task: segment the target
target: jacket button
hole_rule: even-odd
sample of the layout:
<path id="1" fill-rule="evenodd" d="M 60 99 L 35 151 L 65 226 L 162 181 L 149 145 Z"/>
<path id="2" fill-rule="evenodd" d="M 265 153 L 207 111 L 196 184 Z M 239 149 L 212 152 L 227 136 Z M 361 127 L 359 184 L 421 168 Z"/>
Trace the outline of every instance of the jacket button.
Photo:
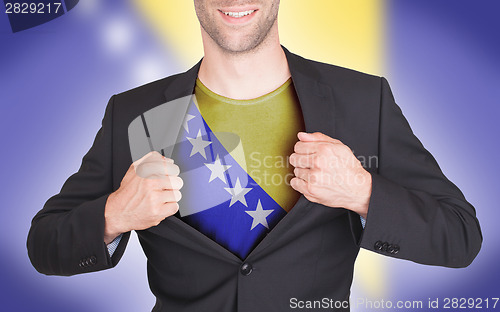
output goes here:
<path id="1" fill-rule="evenodd" d="M 398 253 L 400 249 L 399 245 L 394 245 L 393 248 L 393 254 L 397 254 Z"/>
<path id="2" fill-rule="evenodd" d="M 242 275 L 247 276 L 251 274 L 253 270 L 253 269 L 252 265 L 248 263 L 245 263 L 241 266 L 240 271 Z"/>
<path id="3" fill-rule="evenodd" d="M 381 241 L 377 241 L 374 245 L 374 249 L 380 251 L 382 250 L 382 245 L 383 245 Z"/>
<path id="4" fill-rule="evenodd" d="M 82 268 L 84 268 L 88 266 L 88 265 L 85 260 L 87 259 L 83 259 L 81 260 L 80 261 L 79 266 Z"/>
<path id="5" fill-rule="evenodd" d="M 394 246 L 391 244 L 390 243 L 387 247 L 387 252 L 391 254 L 395 253 L 394 252 Z"/>
<path id="6" fill-rule="evenodd" d="M 385 252 L 387 251 L 389 244 L 386 242 L 385 241 L 382 245 L 381 250 Z"/>
<path id="7" fill-rule="evenodd" d="M 91 265 L 95 265 L 97 262 L 97 260 L 95 256 L 91 256 L 89 259 L 90 266 Z"/>

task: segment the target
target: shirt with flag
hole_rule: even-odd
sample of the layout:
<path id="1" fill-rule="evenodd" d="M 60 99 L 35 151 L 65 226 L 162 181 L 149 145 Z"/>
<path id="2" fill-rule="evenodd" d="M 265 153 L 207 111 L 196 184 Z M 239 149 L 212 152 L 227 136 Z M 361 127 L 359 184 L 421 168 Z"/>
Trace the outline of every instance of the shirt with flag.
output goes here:
<path id="1" fill-rule="evenodd" d="M 225 98 L 210 91 L 197 79 L 195 93 L 190 104 L 172 156 L 175 163 L 179 166 L 184 185 L 181 191 L 183 196 L 179 203 L 179 212 L 181 219 L 243 260 L 274 226 L 281 220 L 301 196 L 288 185 L 294 169 L 288 163 L 288 157 L 293 151 L 297 133 L 304 128 L 299 104 L 290 79 L 279 88 L 257 99 L 241 101 Z M 256 117 L 261 125 L 256 125 Z M 268 135 L 262 137 L 262 131 Z M 275 164 L 268 159 L 276 160 Z"/>

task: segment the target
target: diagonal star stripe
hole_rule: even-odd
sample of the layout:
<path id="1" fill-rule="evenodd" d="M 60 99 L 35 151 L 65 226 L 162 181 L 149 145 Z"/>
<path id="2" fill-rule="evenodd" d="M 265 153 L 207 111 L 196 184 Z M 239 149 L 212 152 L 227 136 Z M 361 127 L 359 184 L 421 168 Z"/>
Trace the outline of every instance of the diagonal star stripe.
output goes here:
<path id="1" fill-rule="evenodd" d="M 245 211 L 246 213 L 250 215 L 253 219 L 252 225 L 250 230 L 253 230 L 256 226 L 260 224 L 269 229 L 268 223 L 266 218 L 274 211 L 274 209 L 270 210 L 264 210 L 261 203 L 260 199 L 259 198 L 257 206 L 255 211 Z"/>
<path id="2" fill-rule="evenodd" d="M 250 252 L 287 213 L 248 173 L 231 155 L 223 144 L 210 128 L 201 115 L 194 101 L 191 101 L 186 113 L 195 117 L 188 122 L 190 133 L 182 129 L 172 153 L 172 157 L 181 170 L 179 176 L 184 180 L 183 197 L 179 202 L 179 211 L 182 220 L 206 236 L 243 259 L 247 256 Z M 198 153 L 204 157 L 190 157 Z"/>
<path id="3" fill-rule="evenodd" d="M 196 138 L 191 138 L 187 137 L 188 141 L 192 144 L 192 149 L 190 155 L 190 157 L 198 153 L 206 159 L 207 159 L 205 151 L 205 148 L 213 142 L 208 141 L 204 141 L 201 135 L 201 130 L 199 130 Z"/>
<path id="4" fill-rule="evenodd" d="M 231 207 L 234 204 L 239 201 L 240 202 L 247 207 L 248 207 L 245 197 L 245 196 L 248 192 L 252 190 L 252 188 L 243 188 L 238 177 L 235 184 L 233 188 L 226 188 L 224 189 L 232 195 L 231 201 L 229 206 Z"/>
<path id="5" fill-rule="evenodd" d="M 218 178 L 225 183 L 226 183 L 225 175 L 223 174 L 232 166 L 230 165 L 223 165 L 220 159 L 218 154 L 214 163 L 205 163 L 205 166 L 209 168 L 211 171 L 211 175 L 209 179 L 209 182 L 213 181 L 214 179 Z"/>

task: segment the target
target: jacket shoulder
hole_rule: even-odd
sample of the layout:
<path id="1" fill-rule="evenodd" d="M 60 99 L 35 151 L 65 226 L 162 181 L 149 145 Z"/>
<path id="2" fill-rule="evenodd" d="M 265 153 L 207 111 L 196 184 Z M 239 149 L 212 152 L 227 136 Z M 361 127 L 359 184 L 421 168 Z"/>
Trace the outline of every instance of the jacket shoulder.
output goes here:
<path id="1" fill-rule="evenodd" d="M 177 77 L 181 75 L 181 73 L 178 73 L 143 85 L 121 92 L 115 95 L 116 98 L 123 99 L 128 99 L 132 100 L 137 99 L 144 100 L 145 98 L 149 98 L 156 95 L 161 95 L 162 97 L 165 90 Z"/>
<path id="2" fill-rule="evenodd" d="M 360 87 L 366 87 L 371 85 L 375 85 L 380 89 L 381 77 L 376 75 L 366 73 L 356 70 L 340 66 L 322 62 L 305 58 L 298 55 L 293 55 L 297 58 L 300 70 L 303 71 L 311 72 L 319 77 L 324 82 L 331 84 L 344 86 L 348 85 L 352 85 Z"/>
<path id="3" fill-rule="evenodd" d="M 173 99 L 166 99 L 166 90 L 171 90 L 178 91 L 176 87 L 172 87 L 172 84 L 184 73 L 179 73 L 146 84 L 114 95 L 113 103 L 115 108 L 113 111 L 115 120 L 120 120 L 121 123 L 129 124 L 134 119 L 147 111 L 165 103 Z"/>

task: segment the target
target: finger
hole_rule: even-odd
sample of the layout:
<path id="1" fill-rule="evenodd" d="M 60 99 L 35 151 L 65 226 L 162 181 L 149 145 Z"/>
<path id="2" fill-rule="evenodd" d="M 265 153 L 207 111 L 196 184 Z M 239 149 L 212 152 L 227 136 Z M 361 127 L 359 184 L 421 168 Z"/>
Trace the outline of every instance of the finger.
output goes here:
<path id="1" fill-rule="evenodd" d="M 168 176 L 162 181 L 164 182 L 161 187 L 161 190 L 180 190 L 183 186 L 183 181 L 180 177 L 176 176 Z"/>
<path id="2" fill-rule="evenodd" d="M 163 206 L 165 210 L 167 217 L 175 214 L 179 209 L 179 204 L 176 202 L 166 202 Z"/>
<path id="3" fill-rule="evenodd" d="M 308 181 L 309 179 L 309 177 L 310 169 L 306 169 L 297 167 L 298 168 L 295 168 L 293 172 L 296 177 L 302 179 L 300 180 Z"/>
<path id="4" fill-rule="evenodd" d="M 166 163 L 164 167 L 167 176 L 178 176 L 180 173 L 180 168 L 172 162 L 173 163 Z"/>
<path id="5" fill-rule="evenodd" d="M 311 195 L 309 191 L 308 184 L 307 182 L 299 178 L 295 177 L 296 178 L 291 179 L 290 184 L 294 189 L 304 195 L 309 201 L 314 202 L 319 202 L 317 198 Z"/>
<path id="6" fill-rule="evenodd" d="M 164 161 L 168 163 L 172 163 L 173 165 L 174 161 L 174 160 L 170 158 L 163 157 Z"/>
<path id="7" fill-rule="evenodd" d="M 309 142 L 323 142 L 338 143 L 342 143 L 340 140 L 332 138 L 324 134 L 319 132 L 310 133 L 302 132 L 298 132 L 298 137 L 300 141 Z"/>
<path id="8" fill-rule="evenodd" d="M 307 155 L 294 153 L 289 157 L 289 161 L 292 166 L 300 168 L 312 168 L 314 167 L 315 159 L 316 156 L 313 154 Z"/>
<path id="9" fill-rule="evenodd" d="M 318 144 L 320 144 L 322 143 L 314 142 L 298 141 L 294 146 L 294 152 L 300 154 L 313 154 L 318 152 Z"/>
<path id="10" fill-rule="evenodd" d="M 157 156 L 159 155 L 161 157 L 163 156 L 156 151 L 151 151 L 144 155 L 139 159 L 133 162 L 133 163 L 135 166 L 139 166 L 142 163 L 148 159 L 152 158 L 161 159 Z"/>
<path id="11" fill-rule="evenodd" d="M 178 190 L 167 190 L 169 191 L 165 191 L 161 192 L 160 199 L 161 203 L 178 202 L 182 197 L 182 195 L 180 191 Z"/>
<path id="12" fill-rule="evenodd" d="M 297 191 L 304 195 L 308 197 L 314 197 L 310 194 L 309 190 L 308 183 L 302 179 L 295 177 L 290 180 L 290 186 Z"/>
<path id="13" fill-rule="evenodd" d="M 306 192 L 307 192 L 307 184 L 303 179 L 296 177 L 295 177 L 290 180 L 290 186 L 295 190 L 303 194 Z"/>

